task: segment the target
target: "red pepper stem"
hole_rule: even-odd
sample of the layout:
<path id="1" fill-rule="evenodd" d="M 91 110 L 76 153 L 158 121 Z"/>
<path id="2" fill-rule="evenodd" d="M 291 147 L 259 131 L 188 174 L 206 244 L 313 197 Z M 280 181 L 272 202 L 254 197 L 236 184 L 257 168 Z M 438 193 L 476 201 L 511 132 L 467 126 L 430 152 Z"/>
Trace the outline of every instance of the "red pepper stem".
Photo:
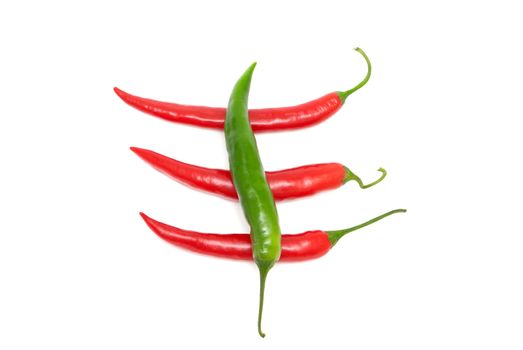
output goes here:
<path id="1" fill-rule="evenodd" d="M 258 331 L 259 335 L 263 338 L 265 337 L 265 333 L 263 332 L 261 327 L 263 310 L 264 298 L 264 294 L 266 278 L 270 268 L 261 267 L 259 268 L 260 274 L 260 288 L 259 303 L 258 324 Z"/>
<path id="2" fill-rule="evenodd" d="M 345 229 L 333 231 L 326 231 L 329 240 L 332 247 L 345 235 L 349 233 L 374 223 L 386 217 L 396 213 L 402 213 L 406 212 L 406 209 L 397 209 L 388 212 L 372 219 L 368 221 L 353 227 Z"/>
<path id="3" fill-rule="evenodd" d="M 343 104 L 348 96 L 358 90 L 366 84 L 370 78 L 372 70 L 371 64 L 370 60 L 363 50 L 359 48 L 355 48 L 355 50 L 361 54 L 364 58 L 367 64 L 367 68 L 368 70 L 366 75 L 364 79 L 357 85 L 349 90 L 340 92 L 337 92 L 338 95 L 342 103 Z"/>
<path id="4" fill-rule="evenodd" d="M 381 168 L 377 169 L 383 174 L 378 179 L 371 183 L 365 185 L 359 177 L 355 174 L 348 168 L 344 167 L 345 171 L 345 175 L 343 180 L 343 184 L 347 183 L 347 182 L 352 180 L 356 181 L 361 189 L 366 189 L 375 185 L 382 181 L 382 180 L 386 177 L 387 173 L 385 169 Z"/>

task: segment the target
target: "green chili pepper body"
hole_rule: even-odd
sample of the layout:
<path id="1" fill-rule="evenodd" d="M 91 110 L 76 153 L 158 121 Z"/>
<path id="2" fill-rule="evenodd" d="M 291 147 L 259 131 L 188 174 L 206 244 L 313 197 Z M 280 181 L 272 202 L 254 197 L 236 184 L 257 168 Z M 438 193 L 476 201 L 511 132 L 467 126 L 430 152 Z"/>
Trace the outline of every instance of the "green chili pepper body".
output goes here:
<path id="1" fill-rule="evenodd" d="M 281 251 L 281 232 L 274 198 L 267 181 L 249 119 L 248 112 L 248 97 L 252 75 L 256 64 L 254 62 L 245 72 L 237 82 L 232 91 L 228 106 L 224 128 L 231 174 L 244 214 L 251 228 L 252 251 L 254 260 L 260 270 L 260 297 L 258 321 L 258 331 L 261 337 L 265 336 L 261 329 L 261 323 L 265 282 L 268 272 L 279 259 Z"/>

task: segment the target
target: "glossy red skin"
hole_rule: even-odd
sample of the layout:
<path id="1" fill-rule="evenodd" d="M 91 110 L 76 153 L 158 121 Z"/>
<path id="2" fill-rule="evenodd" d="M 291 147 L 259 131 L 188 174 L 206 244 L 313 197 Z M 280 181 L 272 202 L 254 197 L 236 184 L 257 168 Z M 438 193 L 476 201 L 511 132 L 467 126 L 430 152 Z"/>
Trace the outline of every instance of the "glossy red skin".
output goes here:
<path id="1" fill-rule="evenodd" d="M 295 168 L 272 172 L 265 172 L 275 200 L 280 200 L 303 197 L 322 191 L 337 188 L 343 185 L 345 174 L 345 167 L 338 163 L 327 163 L 303 166 Z M 237 194 L 229 171 L 221 169 L 211 169 L 184 163 L 149 150 L 132 147 L 131 149 L 141 158 L 159 171 L 183 183 L 195 188 L 237 200 Z"/>
<path id="2" fill-rule="evenodd" d="M 337 93 L 333 92 L 317 99 L 303 104 L 288 107 L 257 109 L 248 110 L 253 131 L 258 132 L 300 128 L 313 125 L 324 121 L 340 109 L 343 103 Z M 114 92 L 127 104 L 139 110 L 149 114 L 169 121 L 183 123 L 203 127 L 219 129 L 223 129 L 226 112 L 226 108 L 185 105 L 167 102 L 163 102 L 132 95 L 115 87 Z"/>
<path id="3" fill-rule="evenodd" d="M 253 260 L 250 235 L 248 234 L 219 234 L 203 233 L 185 230 L 159 222 L 142 213 L 140 213 L 145 222 L 153 232 L 166 241 L 172 244 L 198 253 L 224 258 L 239 260 Z M 314 231 L 308 231 L 304 233 L 291 235 L 287 234 L 282 235 L 282 250 L 279 262 L 296 262 L 318 258 L 326 254 L 332 247 L 326 232 L 318 230 Z"/>

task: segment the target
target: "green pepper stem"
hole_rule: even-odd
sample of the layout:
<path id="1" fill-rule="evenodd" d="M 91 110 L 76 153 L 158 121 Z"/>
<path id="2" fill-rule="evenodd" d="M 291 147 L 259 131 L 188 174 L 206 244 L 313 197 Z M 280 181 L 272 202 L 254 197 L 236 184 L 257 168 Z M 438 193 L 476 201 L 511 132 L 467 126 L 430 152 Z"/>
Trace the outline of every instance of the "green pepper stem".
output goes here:
<path id="1" fill-rule="evenodd" d="M 363 50 L 359 48 L 355 48 L 355 50 L 361 54 L 364 58 L 367 64 L 367 69 L 368 69 L 367 73 L 365 77 L 359 84 L 352 88 L 346 91 L 338 92 L 337 93 L 342 103 L 343 104 L 348 96 L 358 90 L 366 84 L 370 78 L 372 69 L 370 60 Z"/>
<path id="2" fill-rule="evenodd" d="M 263 332 L 261 327 L 263 310 L 265 284 L 267 276 L 269 269 L 265 268 L 259 268 L 260 274 L 260 288 L 259 303 L 258 324 L 258 331 L 259 335 L 263 338 L 265 337 L 265 333 Z"/>
<path id="3" fill-rule="evenodd" d="M 382 181 L 382 180 L 386 177 L 387 173 L 385 169 L 381 168 L 377 169 L 383 174 L 378 179 L 371 183 L 365 185 L 359 177 L 355 174 L 348 168 L 344 167 L 345 171 L 345 175 L 343 180 L 343 184 L 347 183 L 347 182 L 352 180 L 356 181 L 361 189 L 366 189 L 375 185 Z"/>
<path id="4" fill-rule="evenodd" d="M 353 227 L 345 229 L 333 231 L 326 231 L 329 240 L 332 247 L 344 236 L 349 233 L 357 230 L 364 227 L 381 220 L 386 217 L 396 213 L 403 213 L 407 211 L 406 209 L 397 209 L 388 212 L 372 219 L 368 221 Z"/>

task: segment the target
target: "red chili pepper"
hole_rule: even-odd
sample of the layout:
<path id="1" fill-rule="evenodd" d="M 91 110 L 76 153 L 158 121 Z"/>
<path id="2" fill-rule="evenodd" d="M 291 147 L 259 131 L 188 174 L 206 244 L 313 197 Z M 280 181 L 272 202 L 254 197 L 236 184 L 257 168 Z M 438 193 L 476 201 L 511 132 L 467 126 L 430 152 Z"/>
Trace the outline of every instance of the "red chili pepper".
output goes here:
<path id="1" fill-rule="evenodd" d="M 143 213 L 139 213 L 145 222 L 153 232 L 166 241 L 174 245 L 199 253 L 224 258 L 243 260 L 253 260 L 250 234 L 219 234 L 203 233 L 185 230 L 154 220 Z M 332 231 L 324 231 L 320 230 L 310 231 L 299 234 L 282 234 L 282 247 L 280 261 L 293 262 L 308 260 L 318 258 L 326 254 L 344 235 L 369 225 L 393 214 L 406 212 L 406 209 L 397 209 L 381 215 L 359 225 L 347 229 Z"/>
<path id="2" fill-rule="evenodd" d="M 368 68 L 367 76 L 357 85 L 348 91 L 330 93 L 315 100 L 299 105 L 288 107 L 257 109 L 249 110 L 249 116 L 253 131 L 259 132 L 263 131 L 293 129 L 308 126 L 322 122 L 334 114 L 344 103 L 347 97 L 365 85 L 371 76 L 371 62 L 363 51 L 357 47 L 356 50 L 365 58 Z M 223 129 L 226 112 L 226 108 L 209 107 L 178 104 L 153 100 L 132 95 L 115 87 L 114 91 L 124 102 L 141 111 L 169 121 L 210 128 Z"/>
<path id="3" fill-rule="evenodd" d="M 356 181 L 362 189 L 368 188 L 382 181 L 387 172 L 382 168 L 378 169 L 382 174 L 380 178 L 370 184 L 364 185 L 360 178 L 349 169 L 341 164 L 337 163 L 326 163 L 322 164 L 307 165 L 295 168 L 265 173 L 275 200 L 281 200 L 306 196 L 322 191 L 337 188 L 352 180 Z M 149 164 L 159 171 L 185 184 L 195 188 L 237 200 L 237 194 L 229 171 L 221 169 L 213 169 L 201 167 L 181 162 L 150 150 L 135 147 L 131 147 L 132 151 Z"/>

